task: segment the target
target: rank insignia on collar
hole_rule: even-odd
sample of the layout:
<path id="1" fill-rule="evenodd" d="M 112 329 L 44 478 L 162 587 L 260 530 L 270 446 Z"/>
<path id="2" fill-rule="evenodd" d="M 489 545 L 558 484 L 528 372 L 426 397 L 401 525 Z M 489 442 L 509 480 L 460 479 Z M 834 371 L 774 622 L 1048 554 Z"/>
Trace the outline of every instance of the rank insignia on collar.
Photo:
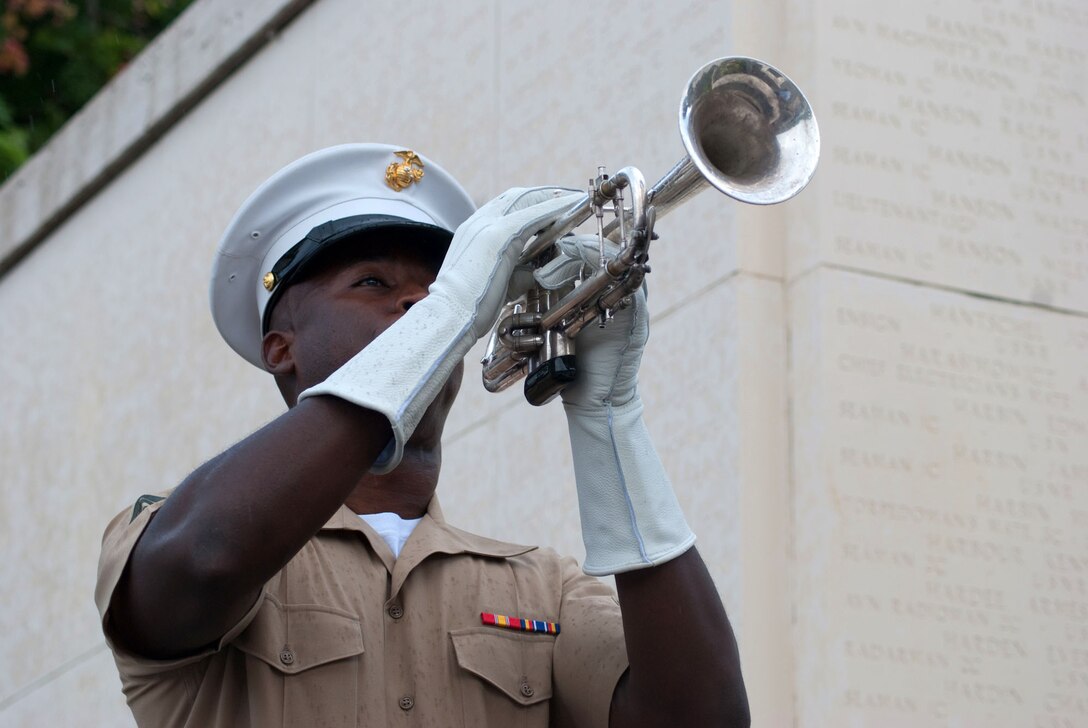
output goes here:
<path id="1" fill-rule="evenodd" d="M 404 150 L 393 153 L 401 158 L 400 162 L 395 161 L 389 164 L 386 170 L 386 182 L 390 188 L 399 192 L 420 181 L 424 175 L 424 165 L 416 153 L 410 150 Z"/>
<path id="2" fill-rule="evenodd" d="M 511 617 L 509 616 L 483 612 L 480 617 L 483 624 L 513 630 L 551 634 L 558 635 L 560 631 L 559 623 L 546 621 Z"/>

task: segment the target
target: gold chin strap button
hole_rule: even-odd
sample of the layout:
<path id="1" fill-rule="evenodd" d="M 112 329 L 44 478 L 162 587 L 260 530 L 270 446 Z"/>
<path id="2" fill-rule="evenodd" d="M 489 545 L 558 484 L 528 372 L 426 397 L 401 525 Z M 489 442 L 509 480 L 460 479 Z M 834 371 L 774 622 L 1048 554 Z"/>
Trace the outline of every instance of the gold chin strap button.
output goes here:
<path id="1" fill-rule="evenodd" d="M 262 281 L 264 287 L 267 291 L 271 292 L 275 287 L 277 282 L 277 278 L 275 274 L 270 271 L 263 276 Z"/>
<path id="2" fill-rule="evenodd" d="M 412 150 L 395 151 L 396 156 L 402 157 L 400 162 L 395 161 L 389 164 L 386 170 L 386 183 L 394 190 L 399 192 L 420 181 L 424 175 L 424 165 L 418 156 Z"/>

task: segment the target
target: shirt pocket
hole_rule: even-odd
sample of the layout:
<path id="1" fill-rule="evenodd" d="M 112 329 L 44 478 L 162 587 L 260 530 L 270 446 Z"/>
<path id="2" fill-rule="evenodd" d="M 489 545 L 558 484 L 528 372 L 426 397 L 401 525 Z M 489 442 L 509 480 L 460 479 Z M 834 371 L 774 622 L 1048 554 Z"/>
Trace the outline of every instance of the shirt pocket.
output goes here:
<path id="1" fill-rule="evenodd" d="M 465 726 L 500 726 L 516 728 L 548 726 L 549 700 L 552 696 L 552 656 L 555 639 L 554 635 L 531 634 L 488 628 L 473 628 L 450 632 L 450 636 L 458 667 Z"/>
<path id="2" fill-rule="evenodd" d="M 305 726 L 326 723 L 354 727 L 358 711 L 357 700 L 360 661 L 364 651 L 360 619 L 349 613 L 319 605 L 283 605 L 267 596 L 251 625 L 234 641 L 233 646 L 246 655 L 251 725 Z"/>

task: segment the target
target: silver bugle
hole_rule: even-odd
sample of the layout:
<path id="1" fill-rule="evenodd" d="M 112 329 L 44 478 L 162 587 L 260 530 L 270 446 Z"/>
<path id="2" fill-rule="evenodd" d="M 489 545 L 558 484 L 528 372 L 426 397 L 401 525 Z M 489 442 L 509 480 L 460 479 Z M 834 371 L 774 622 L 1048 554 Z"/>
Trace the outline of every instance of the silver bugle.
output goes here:
<path id="1" fill-rule="evenodd" d="M 793 197 L 806 186 L 814 174 L 819 156 L 819 130 L 810 105 L 798 87 L 784 74 L 767 63 L 747 57 L 725 57 L 706 64 L 690 78 L 679 107 L 679 128 L 686 155 L 648 190 L 639 170 L 628 166 L 610 177 L 601 168 L 587 195 L 526 245 L 520 262 L 538 268 L 555 256 L 554 242 L 594 216 L 600 220 L 606 211 L 616 216 L 607 226 L 598 225 L 599 234 L 620 244 L 620 253 L 604 261 L 595 275 L 560 292 L 534 289 L 517 301 L 507 302 L 493 331 L 483 361 L 483 382 L 487 391 L 498 392 L 526 376 L 526 398 L 536 405 L 550 400 L 576 375 L 573 338 L 588 322 L 598 319 L 603 324 L 640 284 L 648 270 L 646 257 L 655 221 L 710 185 L 739 202 L 761 205 L 777 204 Z"/>

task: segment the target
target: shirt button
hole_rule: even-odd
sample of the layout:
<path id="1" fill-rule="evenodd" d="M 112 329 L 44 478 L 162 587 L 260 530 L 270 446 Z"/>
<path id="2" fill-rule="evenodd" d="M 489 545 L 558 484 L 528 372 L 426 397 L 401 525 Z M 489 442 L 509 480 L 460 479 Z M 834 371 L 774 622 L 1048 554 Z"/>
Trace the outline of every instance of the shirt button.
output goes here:
<path id="1" fill-rule="evenodd" d="M 399 707 L 403 710 L 407 711 L 412 709 L 414 706 L 414 698 L 410 695 L 406 695 L 401 697 L 399 701 Z"/>
<path id="2" fill-rule="evenodd" d="M 528 698 L 533 696 L 535 691 L 527 682 L 522 682 L 520 689 L 522 695 Z"/>
<path id="3" fill-rule="evenodd" d="M 293 664 L 295 660 L 294 652 L 288 649 L 283 649 L 279 654 L 279 658 L 281 662 L 285 665 L 289 665 Z"/>
<path id="4" fill-rule="evenodd" d="M 389 615 L 392 619 L 397 620 L 401 619 L 404 615 L 404 610 L 402 606 L 398 604 L 394 604 L 389 607 L 387 611 Z"/>

